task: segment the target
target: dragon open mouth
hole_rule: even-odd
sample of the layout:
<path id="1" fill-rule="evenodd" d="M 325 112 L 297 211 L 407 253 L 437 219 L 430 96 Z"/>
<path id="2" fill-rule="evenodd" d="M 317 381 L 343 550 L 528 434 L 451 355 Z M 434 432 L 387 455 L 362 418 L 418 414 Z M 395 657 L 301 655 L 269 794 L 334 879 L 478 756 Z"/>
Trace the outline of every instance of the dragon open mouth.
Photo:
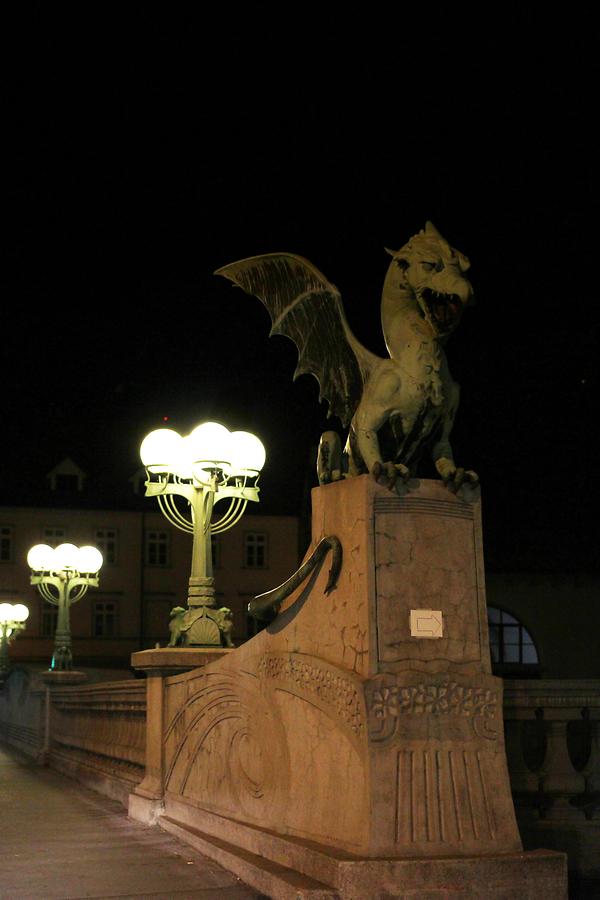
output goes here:
<path id="1" fill-rule="evenodd" d="M 429 316 L 433 325 L 439 333 L 447 333 L 453 330 L 457 324 L 462 312 L 463 305 L 459 296 L 455 294 L 440 293 L 429 288 L 422 290 L 422 297 L 425 302 Z"/>

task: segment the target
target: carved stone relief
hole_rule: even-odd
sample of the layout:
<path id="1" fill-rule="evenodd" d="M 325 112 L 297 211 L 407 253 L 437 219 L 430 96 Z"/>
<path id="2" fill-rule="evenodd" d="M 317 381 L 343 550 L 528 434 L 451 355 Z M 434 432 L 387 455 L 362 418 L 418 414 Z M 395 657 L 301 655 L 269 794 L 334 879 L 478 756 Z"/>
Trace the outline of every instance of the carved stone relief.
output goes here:
<path id="1" fill-rule="evenodd" d="M 370 740 L 379 744 L 389 743 L 401 737 L 407 740 L 435 739 L 439 740 L 466 741 L 482 739 L 486 742 L 497 742 L 501 735 L 502 719 L 500 692 L 489 688 L 460 684 L 452 680 L 437 681 L 433 683 L 402 684 L 388 678 L 371 681 L 366 690 Z"/>
<path id="2" fill-rule="evenodd" d="M 494 768 L 497 764 L 498 754 L 484 751 L 435 750 L 422 748 L 413 750 L 399 750 L 397 754 L 395 794 L 396 805 L 395 830 L 395 842 L 399 847 L 447 844 L 449 854 L 452 848 L 462 845 L 492 844 L 502 829 L 501 812 L 494 794 Z"/>
<path id="3" fill-rule="evenodd" d="M 365 714 L 360 681 L 351 679 L 346 672 L 337 669 L 321 660 L 294 654 L 267 654 L 261 658 L 258 668 L 258 675 L 280 689 L 287 689 L 317 705 L 339 725 L 350 731 L 353 738 L 360 738 L 365 732 Z"/>
<path id="4" fill-rule="evenodd" d="M 268 825 L 274 809 L 278 808 L 287 789 L 289 767 L 286 740 L 277 719 L 272 716 L 268 704 L 260 692 L 256 678 L 245 673 L 214 672 L 205 674 L 187 682 L 187 698 L 167 724 L 164 739 L 166 777 L 165 782 L 167 793 L 200 803 L 205 807 L 236 817 L 242 814 L 248 818 Z M 173 709 L 168 693 L 178 690 L 178 683 L 167 684 L 166 706 Z"/>

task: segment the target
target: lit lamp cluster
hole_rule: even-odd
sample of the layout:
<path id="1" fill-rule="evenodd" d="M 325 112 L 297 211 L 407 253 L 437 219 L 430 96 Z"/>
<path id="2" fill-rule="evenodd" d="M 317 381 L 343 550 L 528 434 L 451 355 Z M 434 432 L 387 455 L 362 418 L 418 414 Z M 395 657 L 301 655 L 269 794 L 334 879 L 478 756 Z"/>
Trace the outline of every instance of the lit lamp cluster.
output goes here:
<path id="1" fill-rule="evenodd" d="M 240 431 L 230 432 L 225 426 L 210 421 L 198 426 L 186 437 L 170 429 L 157 429 L 146 436 L 140 448 L 141 459 L 147 471 L 146 496 L 157 498 L 161 511 L 174 526 L 193 535 L 192 560 L 187 609 L 176 607 L 171 614 L 171 646 L 231 646 L 231 613 L 226 607 L 216 610 L 212 558 L 211 536 L 229 529 L 239 521 L 249 501 L 258 502 L 258 477 L 265 461 L 265 450 L 260 440 L 251 433 Z M 230 501 L 222 515 L 213 522 L 213 509 L 216 503 L 223 500 Z M 188 502 L 183 510 L 177 505 L 176 496 Z"/>
<path id="2" fill-rule="evenodd" d="M 9 644 L 25 627 L 25 623 L 29 615 L 29 611 L 27 607 L 22 604 L 13 604 L 5 602 L 0 604 L 0 684 L 3 682 L 10 669 L 8 649 Z"/>
<path id="3" fill-rule="evenodd" d="M 92 546 L 77 547 L 69 543 L 63 543 L 55 548 L 42 544 L 35 545 L 28 553 L 27 561 L 32 573 L 30 581 L 32 585 L 36 585 L 43 598 L 51 604 L 58 607 L 58 613 L 54 649 L 51 665 L 51 672 L 61 672 L 72 670 L 72 655 L 70 621 L 70 607 L 84 596 L 90 586 L 97 587 L 99 583 L 98 573 L 103 563 L 103 557 L 99 550 Z"/>

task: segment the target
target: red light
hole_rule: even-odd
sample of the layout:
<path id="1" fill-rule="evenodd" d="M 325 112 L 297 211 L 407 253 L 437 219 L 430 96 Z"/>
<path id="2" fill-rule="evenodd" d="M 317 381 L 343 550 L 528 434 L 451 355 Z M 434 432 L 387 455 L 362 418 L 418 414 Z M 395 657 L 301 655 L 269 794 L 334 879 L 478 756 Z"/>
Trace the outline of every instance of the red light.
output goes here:
<path id="1" fill-rule="evenodd" d="M 169 417 L 168 416 L 164 416 L 163 419 L 164 423 L 165 422 L 169 420 Z"/>

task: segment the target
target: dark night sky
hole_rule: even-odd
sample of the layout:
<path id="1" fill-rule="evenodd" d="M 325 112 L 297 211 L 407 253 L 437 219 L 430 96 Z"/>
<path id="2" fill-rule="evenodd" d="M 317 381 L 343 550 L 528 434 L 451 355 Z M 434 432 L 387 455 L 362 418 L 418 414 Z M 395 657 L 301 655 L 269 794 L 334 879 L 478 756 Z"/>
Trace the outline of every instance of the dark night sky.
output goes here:
<path id="1" fill-rule="evenodd" d="M 240 21 L 230 9 L 211 22 L 188 12 L 192 5 L 101 7 L 84 15 L 67 4 L 59 13 L 31 5 L 7 32 L 12 51 L 5 70 L 4 203 L 6 231 L 2 317 L 4 477 L 40 478 L 64 455 L 99 462 L 125 480 L 137 466 L 139 441 L 164 418 L 182 432 L 207 417 L 259 433 L 269 455 L 263 481 L 265 507 L 296 513 L 312 447 L 326 424 L 315 380 L 306 375 L 293 384 L 296 350 L 285 338 L 268 339 L 269 319 L 260 302 L 212 275 L 215 268 L 239 258 L 280 249 L 302 254 L 340 288 L 351 327 L 369 349 L 385 354 L 379 323 L 379 298 L 388 260 L 383 247 L 399 247 L 430 218 L 454 246 L 470 256 L 477 301 L 448 345 L 450 367 L 463 392 L 453 442 L 457 461 L 480 472 L 483 488 L 486 556 L 492 566 L 511 568 L 597 569 L 594 511 L 597 492 L 598 285 L 597 268 L 598 144 L 594 134 L 597 74 L 590 19 L 537 23 L 534 10 L 503 13 L 502 22 L 460 21 L 448 11 L 432 22 L 381 9 L 360 20 L 334 8 L 286 25 L 256 7 Z"/>

